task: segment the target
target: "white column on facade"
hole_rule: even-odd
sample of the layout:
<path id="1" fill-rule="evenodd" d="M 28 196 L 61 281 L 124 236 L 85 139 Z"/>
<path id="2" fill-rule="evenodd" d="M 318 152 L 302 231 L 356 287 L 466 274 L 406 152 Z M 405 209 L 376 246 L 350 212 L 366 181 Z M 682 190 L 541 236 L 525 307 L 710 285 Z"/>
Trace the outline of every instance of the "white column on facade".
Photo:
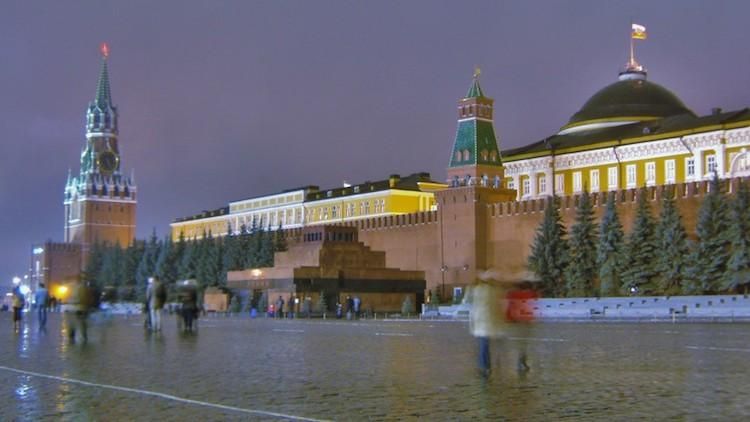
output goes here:
<path id="1" fill-rule="evenodd" d="M 725 151 L 726 147 L 725 144 L 719 144 L 714 150 L 715 152 L 716 166 L 719 178 L 723 177 L 729 170 L 725 165 Z"/>
<path id="2" fill-rule="evenodd" d="M 532 170 L 529 175 L 529 184 L 530 182 L 529 196 L 534 199 L 537 195 L 538 187 L 538 182 L 537 173 L 533 170 Z"/>
<path id="3" fill-rule="evenodd" d="M 554 185 L 553 176 L 553 172 L 551 167 L 547 167 L 545 170 L 546 187 L 546 191 L 542 194 L 549 196 L 552 191 Z"/>
<path id="4" fill-rule="evenodd" d="M 522 187 L 520 185 L 520 175 L 516 173 L 513 177 L 513 179 L 514 187 L 517 193 L 516 200 L 520 200 L 521 196 L 521 191 Z"/>
<path id="5" fill-rule="evenodd" d="M 695 166 L 695 180 L 702 180 L 704 175 L 704 165 L 703 161 L 702 156 L 703 155 L 701 150 L 695 149 L 693 153 L 693 157 Z"/>

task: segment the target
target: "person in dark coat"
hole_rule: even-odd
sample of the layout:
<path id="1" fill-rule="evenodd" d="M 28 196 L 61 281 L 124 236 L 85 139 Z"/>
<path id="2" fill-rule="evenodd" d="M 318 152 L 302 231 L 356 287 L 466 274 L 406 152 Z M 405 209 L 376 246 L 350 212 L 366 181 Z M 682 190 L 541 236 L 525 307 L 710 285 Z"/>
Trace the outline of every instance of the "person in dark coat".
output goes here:
<path id="1" fill-rule="evenodd" d="M 184 331 L 191 332 L 194 330 L 194 321 L 198 312 L 197 297 L 197 289 L 195 285 L 188 283 L 180 291 L 181 310 L 184 326 Z"/>

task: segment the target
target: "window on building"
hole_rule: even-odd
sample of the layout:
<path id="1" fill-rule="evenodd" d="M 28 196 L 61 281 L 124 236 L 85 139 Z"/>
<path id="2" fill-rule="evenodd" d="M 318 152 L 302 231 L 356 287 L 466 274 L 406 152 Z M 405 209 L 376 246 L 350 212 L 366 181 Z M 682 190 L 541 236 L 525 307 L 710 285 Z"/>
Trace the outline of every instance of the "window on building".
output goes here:
<path id="1" fill-rule="evenodd" d="M 468 161 L 470 158 L 470 154 L 469 150 L 464 150 L 463 153 L 463 159 L 464 161 Z"/>
<path id="2" fill-rule="evenodd" d="M 530 180 L 527 176 L 527 178 L 524 178 L 522 184 L 523 184 L 522 195 L 525 196 L 530 194 Z"/>
<path id="3" fill-rule="evenodd" d="M 706 168 L 708 173 L 713 173 L 718 170 L 717 169 L 716 156 L 713 154 L 706 156 Z"/>
<path id="4" fill-rule="evenodd" d="M 337 206 L 332 206 L 331 211 L 331 217 L 335 219 L 336 218 L 338 217 L 338 210 Z"/>
<path id="5" fill-rule="evenodd" d="M 615 190 L 617 189 L 619 184 L 618 181 L 618 168 L 616 167 L 609 167 L 608 170 L 608 189 L 611 190 Z"/>
<path id="6" fill-rule="evenodd" d="M 582 190 L 582 175 L 580 171 L 578 172 L 574 172 L 573 175 L 573 192 L 581 192 Z"/>
<path id="7" fill-rule="evenodd" d="M 488 152 L 486 150 L 482 150 L 481 152 L 481 156 L 483 161 L 487 161 L 488 157 Z"/>
<path id="8" fill-rule="evenodd" d="M 665 183 L 675 183 L 676 175 L 676 171 L 675 160 L 666 160 L 665 163 Z"/>
<path id="9" fill-rule="evenodd" d="M 538 193 L 541 194 L 546 194 L 547 190 L 547 186 L 546 175 L 540 175 L 538 178 Z"/>
<path id="10" fill-rule="evenodd" d="M 461 161 L 461 153 L 460 151 L 456 151 L 455 158 L 456 161 Z"/>
<path id="11" fill-rule="evenodd" d="M 647 162 L 645 165 L 646 180 L 646 184 L 649 185 L 654 185 L 656 182 L 656 166 L 655 162 Z"/>
<path id="12" fill-rule="evenodd" d="M 509 178 L 507 181 L 507 185 L 506 183 L 508 189 L 515 189 L 515 184 L 513 178 Z"/>
<path id="13" fill-rule="evenodd" d="M 595 169 L 590 171 L 590 186 L 591 192 L 598 192 L 600 188 L 600 183 L 599 170 Z"/>
<path id="14" fill-rule="evenodd" d="M 693 157 L 688 157 L 690 158 L 686 158 L 686 171 L 685 169 L 687 179 L 692 178 L 695 176 L 695 161 Z"/>
<path id="15" fill-rule="evenodd" d="M 554 189 L 556 194 L 564 194 L 565 190 L 564 181 L 564 175 L 562 174 L 559 174 L 555 175 L 555 185 Z"/>
<path id="16" fill-rule="evenodd" d="M 497 153 L 496 151 L 492 151 L 490 154 L 490 161 L 492 162 L 496 162 L 497 160 Z"/>
<path id="17" fill-rule="evenodd" d="M 636 179 L 636 166 L 637 165 L 633 164 L 631 165 L 627 165 L 626 170 L 626 185 L 629 189 L 630 188 L 636 187 L 637 182 Z"/>

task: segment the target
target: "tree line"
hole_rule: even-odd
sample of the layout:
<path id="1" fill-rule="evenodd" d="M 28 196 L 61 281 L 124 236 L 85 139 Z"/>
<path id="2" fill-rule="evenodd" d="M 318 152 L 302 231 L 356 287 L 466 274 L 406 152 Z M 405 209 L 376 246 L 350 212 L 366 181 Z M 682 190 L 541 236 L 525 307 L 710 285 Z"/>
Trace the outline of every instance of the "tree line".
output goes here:
<path id="1" fill-rule="evenodd" d="M 286 241 L 280 226 L 274 231 L 265 229 L 254 221 L 250 227 L 242 225 L 238 233 L 234 234 L 230 224 L 227 228 L 228 236 L 214 237 L 211 232 L 204 233 L 201 239 L 187 239 L 181 234 L 176 243 L 169 235 L 160 240 L 154 231 L 148 240 L 135 239 L 130 245 L 124 248 L 118 245 L 96 243 L 92 246 L 82 277 L 91 282 L 105 294 L 107 300 L 135 301 L 144 298 L 148 278 L 154 276 L 167 286 L 170 293 L 174 293 L 177 280 L 195 279 L 201 291 L 209 286 L 226 287 L 227 272 L 249 268 L 270 267 L 274 265 L 274 252 L 287 250 Z"/>
<path id="2" fill-rule="evenodd" d="M 675 202 L 675 193 L 673 187 L 665 187 L 659 215 L 655 218 L 651 211 L 646 189 L 639 189 L 636 211 L 631 233 L 625 234 L 617 212 L 615 192 L 609 192 L 604 213 L 597 227 L 592 202 L 587 191 L 579 197 L 574 221 L 569 232 L 561 221 L 559 197 L 549 197 L 545 208 L 543 220 L 538 227 L 528 260 L 528 267 L 539 277 L 542 294 L 548 297 L 573 297 L 639 295 L 697 295 L 747 292 L 750 285 L 750 191 L 745 181 L 739 180 L 737 192 L 733 195 L 724 195 L 718 178 L 714 177 L 700 207 L 693 236 L 688 235 Z"/>

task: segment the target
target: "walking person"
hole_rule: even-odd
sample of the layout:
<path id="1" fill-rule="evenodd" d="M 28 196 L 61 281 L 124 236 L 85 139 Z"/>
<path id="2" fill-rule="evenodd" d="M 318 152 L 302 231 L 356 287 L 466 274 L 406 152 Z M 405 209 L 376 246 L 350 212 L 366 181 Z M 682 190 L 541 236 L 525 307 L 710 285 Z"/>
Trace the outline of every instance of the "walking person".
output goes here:
<path id="1" fill-rule="evenodd" d="M 41 331 L 46 329 L 47 314 L 47 310 L 49 303 L 49 295 L 44 283 L 39 283 L 39 286 L 35 294 L 35 304 L 37 308 L 37 311 L 39 323 L 39 330 Z"/>
<path id="2" fill-rule="evenodd" d="M 147 298 L 146 300 L 149 311 L 151 326 L 151 331 L 158 332 L 156 331 L 161 331 L 161 312 L 166 300 L 166 290 L 163 284 L 155 277 L 149 277 L 147 290 L 146 294 Z"/>
<path id="3" fill-rule="evenodd" d="M 77 330 L 85 344 L 88 340 L 87 331 L 87 321 L 89 313 L 94 304 L 93 292 L 88 281 L 80 281 L 74 288 L 69 300 L 68 304 L 66 317 L 68 329 L 68 337 L 71 343 L 75 343 Z"/>
<path id="4" fill-rule="evenodd" d="M 275 308 L 276 312 L 276 317 L 279 318 L 283 318 L 284 314 L 283 313 L 284 301 L 281 295 L 277 299 Z"/>
<path id="5" fill-rule="evenodd" d="M 180 292 L 181 309 L 181 313 L 183 320 L 183 330 L 186 332 L 194 332 L 194 322 L 198 312 L 197 297 L 197 291 L 196 286 L 187 281 L 184 287 L 183 286 Z"/>
<path id="6" fill-rule="evenodd" d="M 491 369 L 491 360 L 490 341 L 502 335 L 502 328 L 501 321 L 502 315 L 500 306 L 501 306 L 502 295 L 499 287 L 488 280 L 480 280 L 469 289 L 469 298 L 471 302 L 470 325 L 471 334 L 478 339 L 478 364 L 481 375 L 485 377 L 489 376 Z"/>
<path id="7" fill-rule="evenodd" d="M 360 315 L 361 300 L 358 296 L 354 296 L 353 300 L 353 304 L 354 314 L 356 319 L 359 319 Z"/>
<path id="8" fill-rule="evenodd" d="M 518 353 L 518 370 L 524 372 L 529 370 L 527 359 L 527 346 L 528 340 L 531 335 L 531 328 L 534 317 L 534 311 L 535 303 L 539 296 L 531 282 L 525 281 L 515 285 L 506 292 L 506 313 L 505 318 L 508 323 L 510 323 L 515 337 L 519 338 Z"/>
<path id="9" fill-rule="evenodd" d="M 14 325 L 14 330 L 16 333 L 20 332 L 22 321 L 22 312 L 25 305 L 25 301 L 23 293 L 21 292 L 20 285 L 17 285 L 13 288 L 12 295 L 13 321 Z"/>

